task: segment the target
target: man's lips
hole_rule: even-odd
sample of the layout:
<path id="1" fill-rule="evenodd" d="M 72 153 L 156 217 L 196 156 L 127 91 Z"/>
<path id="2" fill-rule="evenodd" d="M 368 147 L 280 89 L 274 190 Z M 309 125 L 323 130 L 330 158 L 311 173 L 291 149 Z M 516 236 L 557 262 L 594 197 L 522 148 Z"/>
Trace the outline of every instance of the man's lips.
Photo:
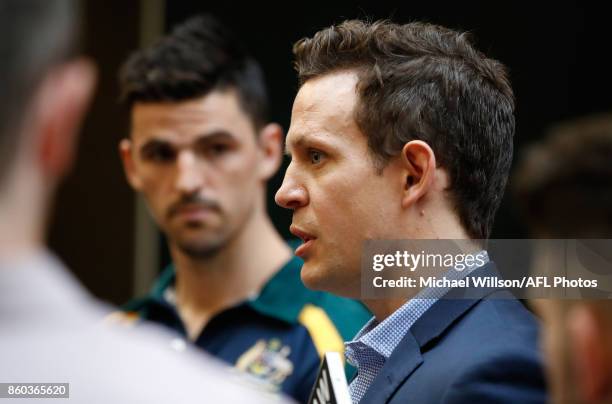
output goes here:
<path id="1" fill-rule="evenodd" d="M 303 240 L 303 244 L 298 247 L 295 251 L 295 255 L 299 257 L 305 256 L 308 251 L 312 246 L 312 245 L 316 239 L 315 235 L 310 234 L 294 225 L 290 225 L 290 232 L 297 237 Z"/>
<path id="2" fill-rule="evenodd" d="M 201 220 L 213 215 L 218 212 L 214 209 L 213 209 L 208 206 L 204 206 L 200 204 L 189 204 L 178 207 L 172 212 L 172 216 L 178 216 L 185 219 L 190 220 Z"/>
<path id="3" fill-rule="evenodd" d="M 218 214 L 221 213 L 220 205 L 214 200 L 197 196 L 192 196 L 190 197 L 186 197 L 172 204 L 168 209 L 166 213 L 167 217 L 171 218 L 178 215 L 183 216 L 194 216 Z"/>

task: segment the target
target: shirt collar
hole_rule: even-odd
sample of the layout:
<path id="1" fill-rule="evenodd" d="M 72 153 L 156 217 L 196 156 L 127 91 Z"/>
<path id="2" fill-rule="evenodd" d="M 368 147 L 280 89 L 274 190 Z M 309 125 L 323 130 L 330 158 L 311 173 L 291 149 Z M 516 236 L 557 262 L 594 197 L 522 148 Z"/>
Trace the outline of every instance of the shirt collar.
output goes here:
<path id="1" fill-rule="evenodd" d="M 259 294 L 243 303 L 260 313 L 292 324 L 297 323 L 299 315 L 305 305 L 314 301 L 319 292 L 309 290 L 301 284 L 300 272 L 303 261 L 294 255 L 263 287 Z M 175 266 L 171 264 L 165 268 L 149 293 L 148 299 L 160 304 L 175 306 L 174 286 L 176 277 Z M 289 245 L 295 249 L 296 242 L 290 240 Z"/>
<path id="2" fill-rule="evenodd" d="M 348 348 L 365 345 L 384 357 L 388 359 L 411 327 L 432 305 L 448 291 L 448 289 L 440 288 L 427 288 L 422 290 L 413 298 L 408 301 L 388 317 L 379 323 L 374 316 L 366 324 L 356 335 L 351 342 L 344 343 Z M 465 277 L 480 266 L 474 265 L 462 271 L 458 271 L 451 269 L 446 275 L 455 279 L 461 279 Z M 477 253 L 484 255 L 484 263 L 486 264 L 489 260 L 488 253 L 484 250 Z M 346 351 L 352 353 L 352 349 Z"/>

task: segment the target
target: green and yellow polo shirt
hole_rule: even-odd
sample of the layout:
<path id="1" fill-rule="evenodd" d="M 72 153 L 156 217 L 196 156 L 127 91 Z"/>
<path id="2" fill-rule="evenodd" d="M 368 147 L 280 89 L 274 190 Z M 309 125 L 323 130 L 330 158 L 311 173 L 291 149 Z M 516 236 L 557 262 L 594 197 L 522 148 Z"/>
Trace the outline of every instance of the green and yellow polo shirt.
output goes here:
<path id="1" fill-rule="evenodd" d="M 350 340 L 372 316 L 361 303 L 322 292 L 309 290 L 301 283 L 300 274 L 302 260 L 294 256 L 264 287 L 259 295 L 249 300 L 220 312 L 210 320 L 194 342 L 196 346 L 241 370 L 267 382 L 271 387 L 279 390 L 301 402 L 306 402 L 314 382 L 322 354 L 329 351 L 344 352 L 344 342 Z M 179 333 L 187 340 L 186 331 L 174 304 L 174 291 L 175 271 L 172 265 L 163 271 L 149 295 L 129 303 L 123 309 L 130 316 L 159 323 Z"/>

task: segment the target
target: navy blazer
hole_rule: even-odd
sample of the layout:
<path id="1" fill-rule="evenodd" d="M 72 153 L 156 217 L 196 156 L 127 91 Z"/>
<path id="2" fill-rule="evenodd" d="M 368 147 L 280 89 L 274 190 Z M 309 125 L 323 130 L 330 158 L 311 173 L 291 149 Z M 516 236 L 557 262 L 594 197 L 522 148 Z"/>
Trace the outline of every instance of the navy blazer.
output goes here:
<path id="1" fill-rule="evenodd" d="M 477 288 L 461 289 L 457 288 L 451 290 L 446 297 L 438 301 L 418 319 L 394 351 L 363 397 L 361 403 L 413 403 L 417 404 L 436 403 L 542 403 L 546 401 L 545 385 L 540 356 L 537 345 L 538 325 L 534 316 L 506 290 L 491 288 Z M 498 276 L 493 263 L 488 263 L 468 276 Z"/>

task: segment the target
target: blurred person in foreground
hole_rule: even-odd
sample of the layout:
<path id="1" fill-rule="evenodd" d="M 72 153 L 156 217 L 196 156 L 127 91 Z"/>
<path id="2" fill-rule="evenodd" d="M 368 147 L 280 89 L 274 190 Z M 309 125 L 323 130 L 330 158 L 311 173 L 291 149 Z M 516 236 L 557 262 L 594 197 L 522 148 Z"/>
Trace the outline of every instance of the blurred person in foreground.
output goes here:
<path id="1" fill-rule="evenodd" d="M 321 355 L 327 351 L 343 352 L 343 342 L 351 338 L 369 317 L 369 312 L 358 302 L 306 289 L 300 280 L 301 261 L 278 233 L 266 211 L 266 181 L 277 172 L 281 161 L 283 136 L 281 125 L 267 121 L 268 100 L 263 74 L 258 63 L 248 55 L 234 34 L 211 16 L 196 16 L 180 24 L 154 45 L 136 52 L 125 62 L 120 75 L 121 92 L 131 112 L 130 137 L 121 141 L 120 150 L 127 178 L 133 189 L 143 195 L 153 217 L 167 238 L 173 263 L 164 270 L 148 295 L 128 303 L 124 308 L 132 318 L 162 324 L 204 350 L 268 384 L 272 390 L 281 390 L 301 402 L 307 400 L 318 370 Z"/>
<path id="2" fill-rule="evenodd" d="M 535 318 L 505 290 L 494 288 L 413 288 L 405 298 L 367 299 L 361 293 L 361 258 L 365 240 L 459 239 L 487 258 L 481 242 L 488 238 L 503 194 L 511 162 L 514 127 L 514 97 L 503 65 L 474 49 L 468 34 L 425 23 L 396 24 L 384 20 L 372 23 L 351 20 L 322 30 L 293 45 L 300 85 L 295 101 L 285 147 L 292 159 L 276 197 L 277 204 L 294 211 L 291 231 L 305 242 L 295 253 L 304 258 L 301 276 L 307 286 L 348 297 L 360 298 L 375 316 L 346 347 L 347 359 L 357 366 L 357 376 L 349 385 L 352 402 L 377 403 L 543 403 L 544 389 L 536 342 L 538 325 Z M 483 264 L 461 269 L 449 268 L 448 275 L 460 277 L 496 276 L 494 264 L 486 259 Z"/>
<path id="3" fill-rule="evenodd" d="M 107 328 L 101 322 L 108 310 L 88 295 L 57 259 L 45 247 L 46 224 L 54 193 L 61 179 L 68 173 L 74 156 L 80 124 L 93 91 L 96 73 L 93 64 L 75 53 L 73 41 L 76 34 L 73 3 L 61 0 L 1 0 L 0 6 L 0 204 L 0 383 L 14 383 L 13 389 L 25 383 L 68 383 L 69 402 L 86 403 L 182 403 L 213 402 L 269 402 L 270 397 L 231 381 L 238 378 L 210 357 L 187 351 L 181 353 L 170 349 L 170 339 L 165 332 L 151 329 L 147 333 L 131 330 Z M 39 402 L 40 389 L 32 394 L 32 402 Z M 6 385 L 3 393 L 12 391 Z"/>
<path id="4" fill-rule="evenodd" d="M 612 114 L 590 116 L 559 124 L 550 130 L 546 138 L 526 150 L 513 178 L 513 188 L 533 237 L 554 239 L 612 239 Z M 544 321 L 543 336 L 541 343 L 545 355 L 552 402 L 560 404 L 573 403 L 612 403 L 612 300 L 580 299 L 533 299 L 532 304 Z M 603 254 L 609 258 L 612 241 L 606 240 L 608 254 Z"/>

